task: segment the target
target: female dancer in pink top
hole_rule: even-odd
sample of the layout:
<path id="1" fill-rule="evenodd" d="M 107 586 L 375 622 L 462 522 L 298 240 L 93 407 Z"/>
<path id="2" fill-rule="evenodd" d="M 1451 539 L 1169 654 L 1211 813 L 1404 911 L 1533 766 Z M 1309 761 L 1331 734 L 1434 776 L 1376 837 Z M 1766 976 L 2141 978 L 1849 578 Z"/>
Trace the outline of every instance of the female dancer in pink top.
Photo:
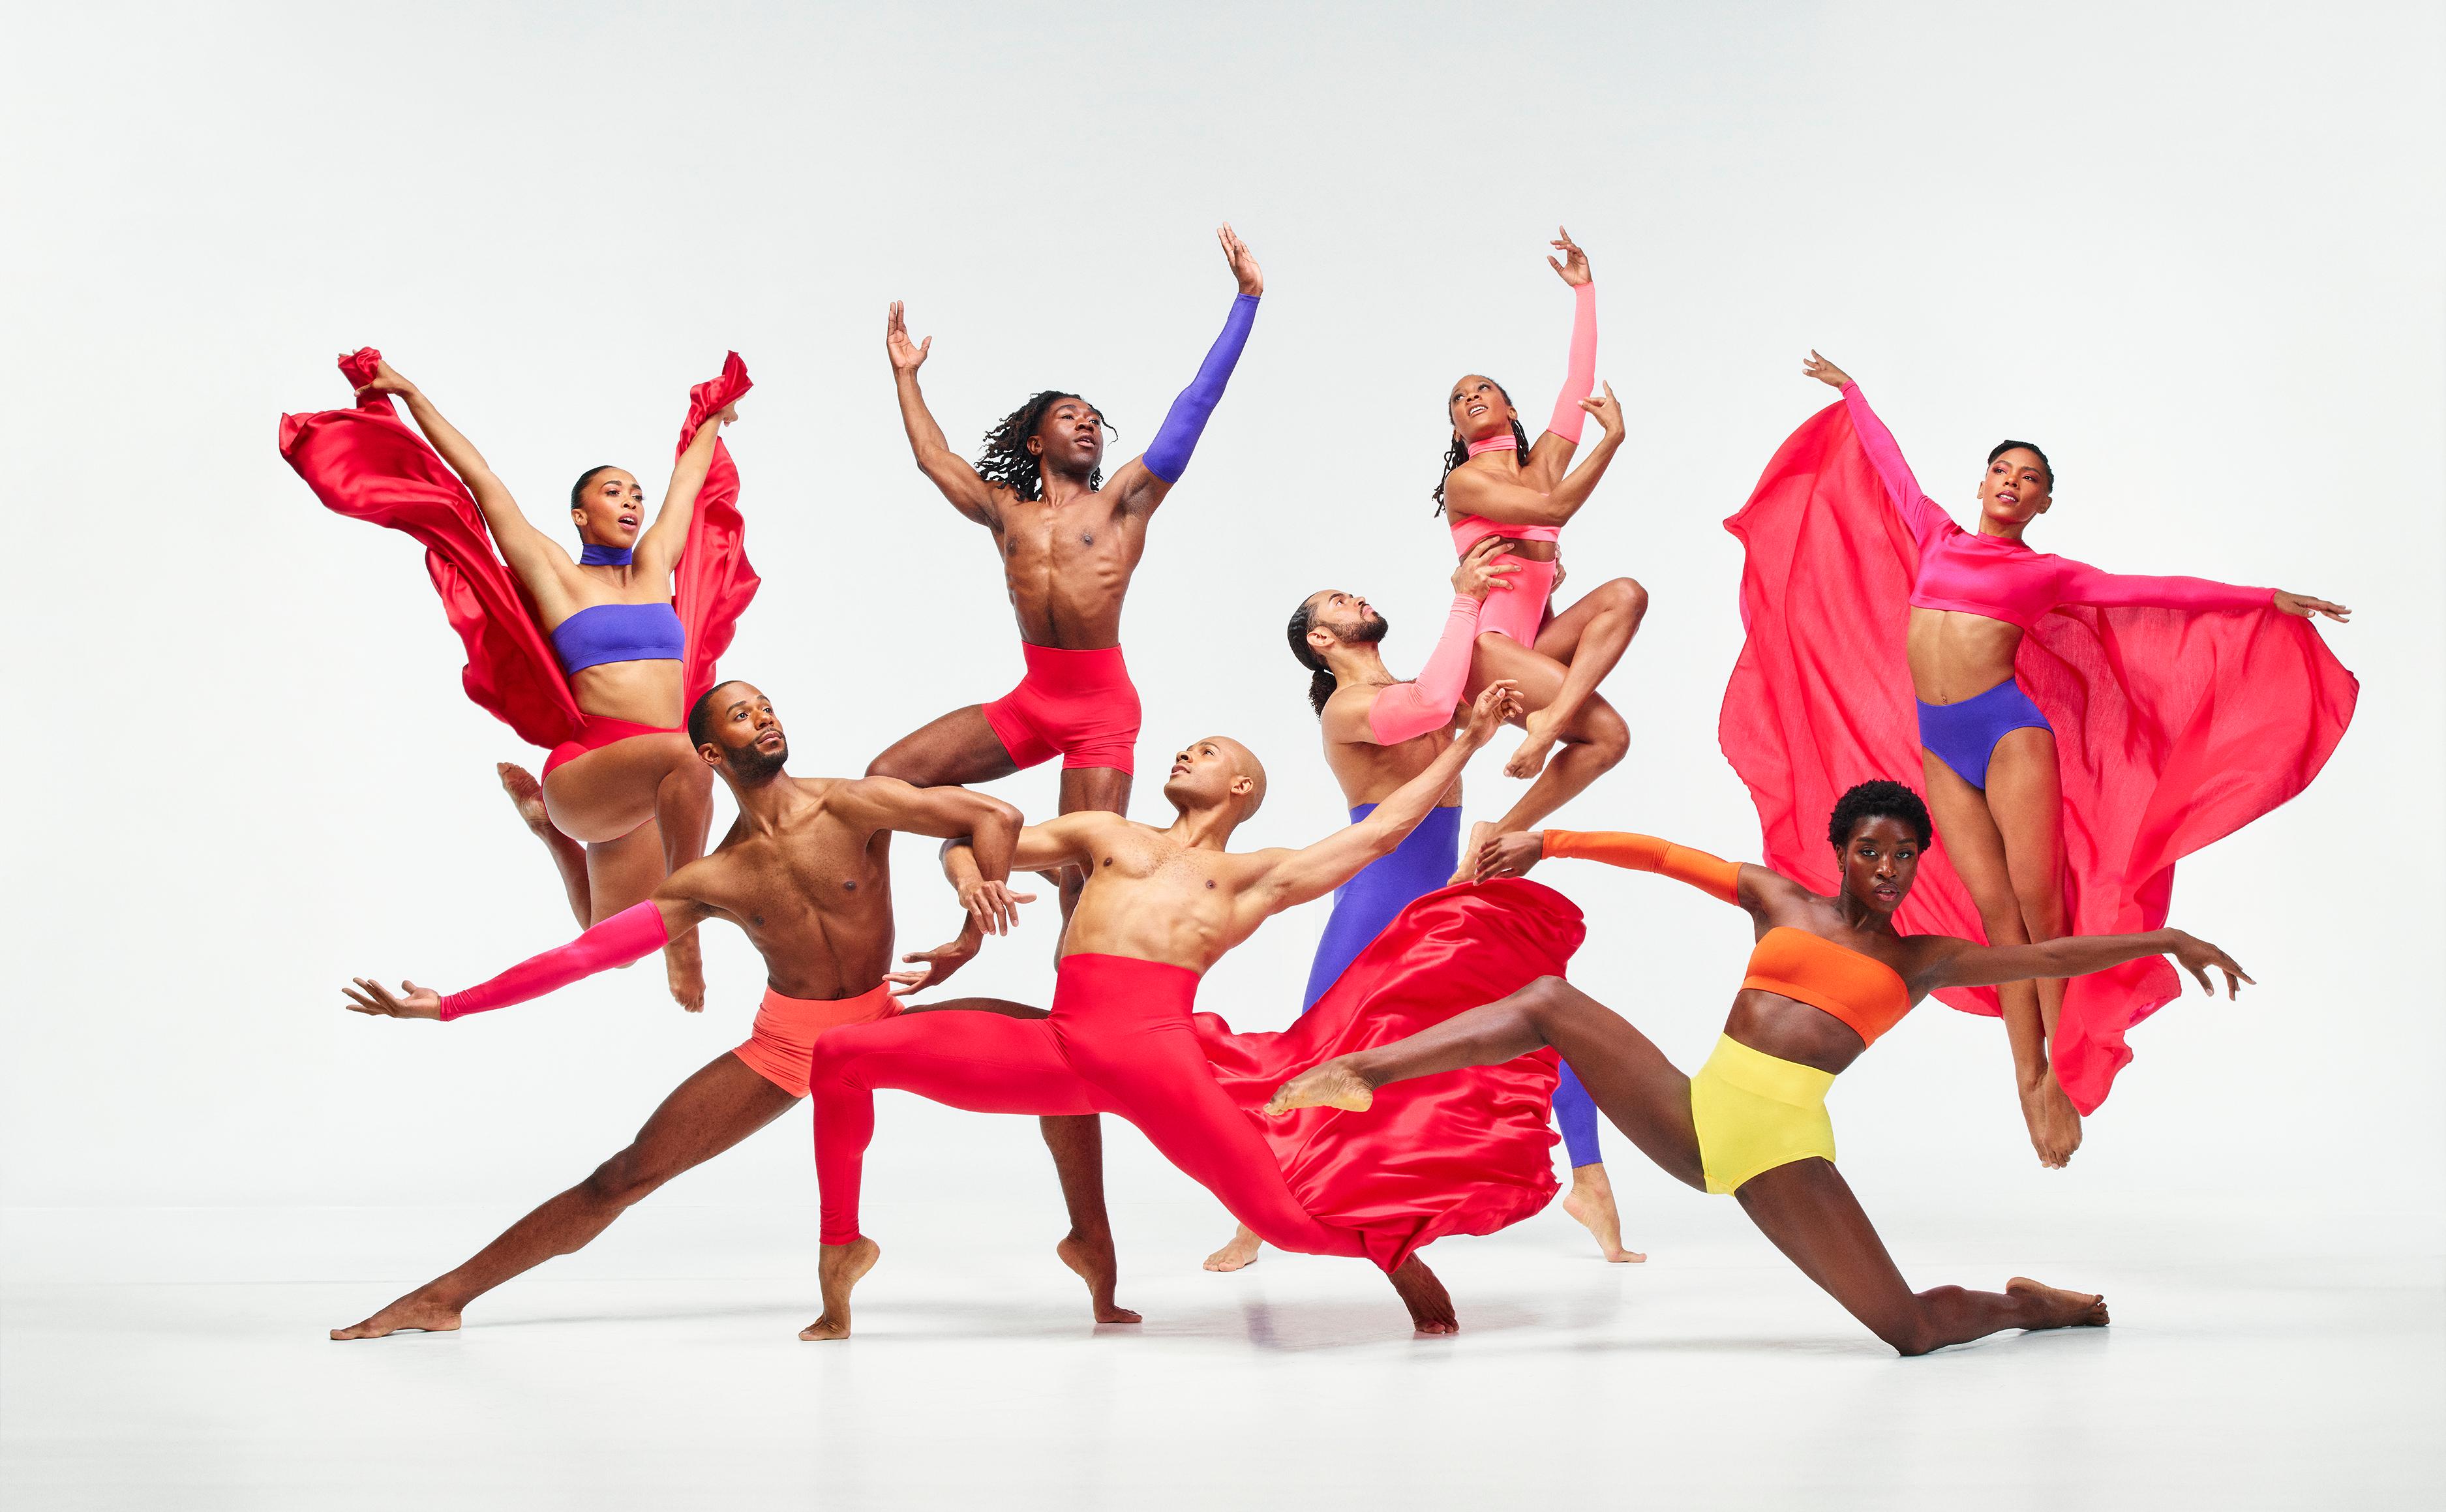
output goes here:
<path id="1" fill-rule="evenodd" d="M 1592 276 L 1585 252 L 1560 228 L 1549 264 L 1574 290 L 1576 304 L 1568 376 L 1547 428 L 1532 445 L 1505 389 L 1483 374 L 1467 374 L 1455 385 L 1447 402 L 1453 440 L 1435 496 L 1461 558 L 1489 538 L 1506 540 L 1501 561 L 1520 568 L 1505 592 L 1490 596 L 1479 621 L 1464 700 L 1494 680 L 1514 679 L 1523 695 L 1525 739 L 1505 766 L 1506 775 L 1537 781 L 1501 820 L 1476 823 L 1453 880 L 1471 880 L 1480 843 L 1492 835 L 1533 827 L 1620 761 L 1628 745 L 1628 726 L 1594 690 L 1623 656 L 1646 612 L 1646 593 L 1629 577 L 1608 581 L 1558 614 L 1549 603 L 1560 576 L 1558 533 L 1586 501 L 1624 438 L 1624 421 L 1609 386 L 1602 398 L 1592 398 L 1596 336 Z M 1576 469 L 1569 470 L 1588 415 L 1596 416 L 1603 433 Z M 1439 726 L 1452 718 L 1448 708 L 1433 722 Z"/>

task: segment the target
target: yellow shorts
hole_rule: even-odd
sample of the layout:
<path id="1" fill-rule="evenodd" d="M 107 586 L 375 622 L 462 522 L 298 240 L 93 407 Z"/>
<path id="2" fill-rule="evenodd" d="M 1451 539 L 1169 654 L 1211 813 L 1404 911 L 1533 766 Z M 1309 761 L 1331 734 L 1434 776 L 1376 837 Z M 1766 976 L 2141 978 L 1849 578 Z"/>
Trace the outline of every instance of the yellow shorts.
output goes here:
<path id="1" fill-rule="evenodd" d="M 1835 1144 L 1824 1100 L 1834 1074 L 1777 1058 L 1721 1035 L 1712 1054 L 1690 1083 L 1691 1107 L 1708 1192 L 1728 1195 L 1759 1173 L 1812 1156 L 1834 1161 Z"/>

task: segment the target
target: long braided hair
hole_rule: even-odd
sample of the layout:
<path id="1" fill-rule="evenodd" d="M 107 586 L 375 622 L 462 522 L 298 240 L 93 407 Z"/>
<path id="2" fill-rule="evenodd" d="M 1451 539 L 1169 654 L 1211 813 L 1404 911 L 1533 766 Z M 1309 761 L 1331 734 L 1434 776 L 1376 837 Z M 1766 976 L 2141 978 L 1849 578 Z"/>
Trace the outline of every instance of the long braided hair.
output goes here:
<path id="1" fill-rule="evenodd" d="M 1313 709 L 1319 718 L 1338 685 L 1338 678 L 1307 642 L 1307 637 L 1313 627 L 1312 600 L 1315 595 L 1311 595 L 1296 608 L 1289 621 L 1288 633 L 1291 652 L 1300 664 L 1312 672 L 1308 695 Z"/>
<path id="2" fill-rule="evenodd" d="M 1437 506 L 1436 515 L 1444 513 L 1446 485 L 1451 472 L 1470 459 L 1467 444 L 1456 433 L 1443 461 L 1442 473 L 1433 494 Z M 1515 441 L 1516 456 L 1525 463 L 1530 451 L 1531 442 L 1515 413 L 1511 422 L 1511 428 Z M 1499 382 L 1495 385 L 1508 408 L 1513 407 L 1507 391 Z"/>
<path id="3" fill-rule="evenodd" d="M 973 463 L 980 477 L 988 483 L 1009 487 L 1020 500 L 1033 501 L 1042 498 L 1043 482 L 1040 459 L 1028 453 L 1026 444 L 1035 435 L 1046 412 L 1058 401 L 1081 397 L 1068 390 L 1049 389 L 1033 394 L 1025 404 L 996 424 L 986 433 L 984 454 Z M 1118 439 L 1118 430 L 1106 422 L 1101 411 L 1091 405 L 1087 406 L 1100 425 Z M 1089 489 L 1100 489 L 1103 477 L 1101 463 L 1089 475 Z"/>

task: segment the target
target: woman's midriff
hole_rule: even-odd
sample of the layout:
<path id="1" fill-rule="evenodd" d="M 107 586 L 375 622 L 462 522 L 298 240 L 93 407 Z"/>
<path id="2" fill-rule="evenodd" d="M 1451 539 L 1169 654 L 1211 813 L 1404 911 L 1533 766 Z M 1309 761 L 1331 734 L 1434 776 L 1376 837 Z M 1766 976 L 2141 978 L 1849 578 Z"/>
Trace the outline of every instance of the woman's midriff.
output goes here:
<path id="1" fill-rule="evenodd" d="M 1965 612 L 1912 607 L 1907 632 L 1907 658 L 1916 698 L 1930 705 L 1948 705 L 1975 697 L 2011 679 L 2023 630 L 2011 622 Z"/>
<path id="2" fill-rule="evenodd" d="M 607 663 L 586 668 L 571 675 L 570 684 L 580 709 L 587 714 L 668 728 L 678 728 L 685 716 L 682 663 L 660 659 Z"/>
<path id="3" fill-rule="evenodd" d="M 1834 1074 L 1843 1072 L 1867 1048 L 1859 1033 L 1838 1018 L 1812 1005 L 1758 988 L 1745 988 L 1738 993 L 1722 1032 L 1746 1047 L 1775 1057 Z"/>
<path id="4" fill-rule="evenodd" d="M 1496 537 L 1505 542 L 1505 554 L 1517 557 L 1525 560 L 1545 562 L 1556 559 L 1559 543 L 1549 540 L 1530 540 L 1505 537 Z"/>

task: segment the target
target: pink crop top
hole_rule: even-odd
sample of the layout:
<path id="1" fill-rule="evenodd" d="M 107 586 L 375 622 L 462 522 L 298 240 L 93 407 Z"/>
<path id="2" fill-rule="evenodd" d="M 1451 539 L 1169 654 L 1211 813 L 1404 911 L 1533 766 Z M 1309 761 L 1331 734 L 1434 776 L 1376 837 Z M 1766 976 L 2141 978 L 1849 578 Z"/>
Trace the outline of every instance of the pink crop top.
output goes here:
<path id="1" fill-rule="evenodd" d="M 1909 603 L 1914 607 L 1974 614 L 2032 629 L 2044 614 L 2062 605 L 2156 607 L 2200 611 L 2249 610 L 2270 605 L 2273 589 L 2239 587 L 2191 576 L 2117 575 L 2051 554 L 2036 553 L 2016 539 L 1966 532 L 1921 490 L 1890 432 L 1873 412 L 1855 383 L 1841 389 L 1853 425 L 1894 509 L 1917 540 L 1921 558 Z"/>

